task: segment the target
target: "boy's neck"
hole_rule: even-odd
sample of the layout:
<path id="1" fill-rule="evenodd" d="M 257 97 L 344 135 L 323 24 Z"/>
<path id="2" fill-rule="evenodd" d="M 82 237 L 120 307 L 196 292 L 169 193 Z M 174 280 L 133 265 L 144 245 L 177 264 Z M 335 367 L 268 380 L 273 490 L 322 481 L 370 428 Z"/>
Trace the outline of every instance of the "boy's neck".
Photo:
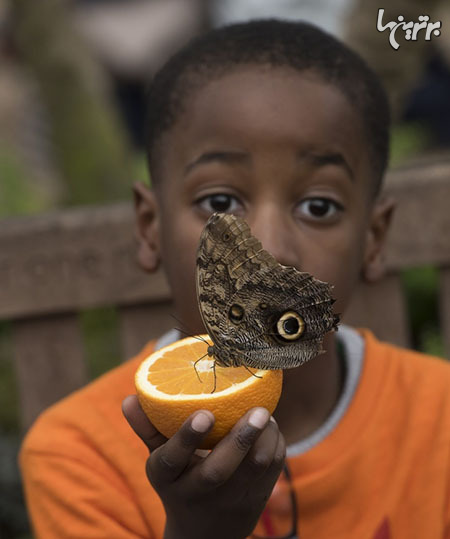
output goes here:
<path id="1" fill-rule="evenodd" d="M 320 427 L 331 413 L 342 391 L 345 377 L 345 365 L 339 358 L 337 350 L 335 333 L 326 336 L 324 343 L 326 352 L 300 367 L 284 371 L 283 390 L 282 395 L 274 415 L 288 445 L 302 440 Z"/>

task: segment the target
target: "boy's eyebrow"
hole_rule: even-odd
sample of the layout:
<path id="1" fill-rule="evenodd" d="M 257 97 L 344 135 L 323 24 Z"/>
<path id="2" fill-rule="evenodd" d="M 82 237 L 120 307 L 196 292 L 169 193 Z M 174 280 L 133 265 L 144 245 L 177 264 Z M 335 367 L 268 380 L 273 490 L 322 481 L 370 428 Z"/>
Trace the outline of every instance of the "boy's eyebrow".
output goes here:
<path id="1" fill-rule="evenodd" d="M 317 166 L 324 166 L 330 164 L 332 164 L 343 167 L 347 172 L 351 180 L 354 180 L 354 174 L 352 169 L 343 155 L 339 152 L 321 153 L 311 151 L 306 153 L 306 155 L 302 153 L 301 156 L 302 158 L 306 157 L 312 160 L 313 164 Z"/>
<path id="2" fill-rule="evenodd" d="M 214 150 L 202 153 L 186 166 L 184 172 L 185 176 L 195 168 L 200 165 L 216 162 L 227 164 L 250 164 L 251 158 L 249 154 L 245 152 L 236 150 Z M 306 158 L 311 160 L 313 164 L 320 167 L 332 164 L 343 167 L 352 181 L 355 177 L 352 169 L 343 155 L 339 152 L 318 153 L 314 151 L 300 152 L 300 159 Z"/>
<path id="3" fill-rule="evenodd" d="M 187 175 L 191 170 L 199 165 L 205 164 L 213 162 L 218 162 L 226 164 L 250 164 L 250 155 L 245 152 L 234 150 L 228 150 L 224 151 L 210 151 L 203 153 L 198 157 L 196 158 L 185 167 L 184 175 Z"/>

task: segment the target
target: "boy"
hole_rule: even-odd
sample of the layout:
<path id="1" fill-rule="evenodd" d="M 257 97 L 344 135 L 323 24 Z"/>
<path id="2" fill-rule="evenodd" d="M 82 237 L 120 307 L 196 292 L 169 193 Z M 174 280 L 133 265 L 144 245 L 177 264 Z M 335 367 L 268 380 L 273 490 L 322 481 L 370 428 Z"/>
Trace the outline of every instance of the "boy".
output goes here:
<path id="1" fill-rule="evenodd" d="M 168 442 L 147 421 L 133 396 L 123 401 L 124 416 L 151 452 L 145 475 L 146 448 L 118 415 L 119 402 L 133 391 L 133 375 L 140 361 L 156 346 L 151 342 L 140 355 L 44 413 L 27 437 L 21 455 L 28 505 L 38 537 L 179 538 L 244 538 L 252 533 L 285 461 L 292 485 L 291 510 L 297 513 L 291 537 L 312 538 L 450 538 L 449 489 L 450 421 L 450 371 L 446 363 L 378 342 L 369 332 L 343 328 L 325 337 L 325 353 L 300 368 L 286 371 L 282 396 L 273 422 L 265 409 L 251 409 L 228 436 L 205 458 L 195 451 L 214 421 L 210 413 L 198 410 Z M 200 233 L 209 215 L 215 211 L 242 214 L 263 246 L 285 265 L 292 265 L 334 285 L 337 312 L 343 312 L 359 277 L 374 281 L 383 273 L 381 253 L 393 205 L 377 195 L 387 163 L 389 115 L 385 95 L 375 77 L 360 59 L 333 38 L 306 24 L 265 21 L 227 27 L 205 36 L 176 55 L 155 78 L 149 96 L 148 149 L 153 191 L 140 184 L 135 189 L 140 265 L 151 273 L 163 262 L 174 297 L 176 316 L 194 332 L 203 332 L 195 294 L 195 256 Z M 155 344 L 159 347 L 179 337 L 171 333 Z"/>

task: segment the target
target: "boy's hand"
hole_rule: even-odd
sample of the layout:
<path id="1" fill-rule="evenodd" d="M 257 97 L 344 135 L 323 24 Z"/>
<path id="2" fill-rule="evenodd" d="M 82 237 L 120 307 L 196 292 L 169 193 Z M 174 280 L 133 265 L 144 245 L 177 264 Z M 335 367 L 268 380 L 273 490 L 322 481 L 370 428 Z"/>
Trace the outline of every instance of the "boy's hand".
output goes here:
<path id="1" fill-rule="evenodd" d="M 148 420 L 138 403 L 137 397 L 131 395 L 123 401 L 123 412 L 131 427 L 151 451 L 146 468 L 148 478 L 164 504 L 167 518 L 165 539 L 215 538 L 240 539 L 247 537 L 254 528 L 283 466 L 285 455 L 285 443 L 275 421 L 271 420 L 268 411 L 263 408 L 254 408 L 242 417 L 228 435 L 205 457 L 201 457 L 195 452 L 203 439 L 213 426 L 214 418 L 209 411 L 199 410 L 189 417 L 176 434 L 168 440 L 159 433 Z"/>

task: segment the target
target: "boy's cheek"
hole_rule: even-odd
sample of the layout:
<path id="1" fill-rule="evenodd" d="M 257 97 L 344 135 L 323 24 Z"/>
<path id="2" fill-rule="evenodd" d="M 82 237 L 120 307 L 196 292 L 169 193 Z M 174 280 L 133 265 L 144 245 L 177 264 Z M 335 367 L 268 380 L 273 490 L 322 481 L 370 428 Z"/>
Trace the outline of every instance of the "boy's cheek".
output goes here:
<path id="1" fill-rule="evenodd" d="M 187 226 L 180 223 L 180 226 L 174 226 L 175 223 L 167 223 L 167 227 L 163 228 L 162 245 L 162 265 L 168 279 L 178 313 L 184 323 L 190 323 L 189 318 L 197 318 L 198 311 L 196 293 L 196 264 L 197 250 L 202 227 L 198 227 Z"/>
<path id="2" fill-rule="evenodd" d="M 336 301 L 334 305 L 334 312 L 343 314 L 347 309 L 357 285 L 360 280 L 361 268 L 360 264 L 354 262 L 351 264 L 341 264 L 339 268 L 335 268 L 335 273 L 326 281 L 333 285 L 332 294 Z"/>
<path id="3" fill-rule="evenodd" d="M 336 301 L 334 308 L 335 313 L 344 313 L 350 302 L 354 291 L 361 278 L 363 267 L 363 258 L 364 254 L 361 244 L 358 239 L 353 237 L 350 241 L 342 242 L 339 247 L 333 248 L 331 245 L 326 251 L 327 257 L 322 252 L 322 263 L 319 263 L 316 268 L 311 268 L 311 272 L 316 278 L 330 283 L 333 287 L 332 294 Z"/>

